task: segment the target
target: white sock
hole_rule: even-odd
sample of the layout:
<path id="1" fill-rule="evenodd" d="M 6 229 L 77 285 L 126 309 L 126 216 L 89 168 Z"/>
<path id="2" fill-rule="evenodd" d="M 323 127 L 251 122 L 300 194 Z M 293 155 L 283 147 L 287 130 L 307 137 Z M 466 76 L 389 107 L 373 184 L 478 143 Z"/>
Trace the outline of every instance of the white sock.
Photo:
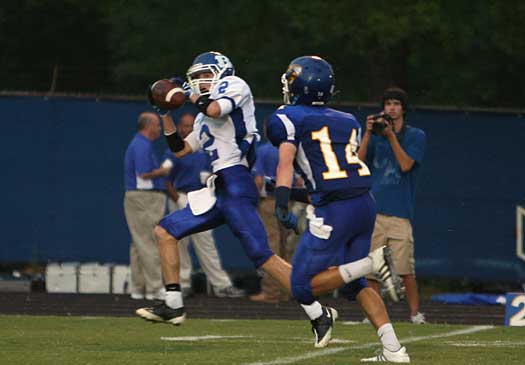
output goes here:
<path id="1" fill-rule="evenodd" d="M 355 280 L 360 278 L 372 272 L 373 266 L 372 259 L 369 257 L 365 257 L 365 258 L 345 264 L 339 266 L 338 269 L 341 276 L 344 282 L 348 283 Z"/>
<path id="2" fill-rule="evenodd" d="M 377 333 L 384 348 L 392 352 L 398 351 L 401 347 L 391 323 L 386 323 L 378 329 Z"/>
<path id="3" fill-rule="evenodd" d="M 174 309 L 178 308 L 183 307 L 183 304 L 182 295 L 181 291 L 167 291 L 166 294 L 165 302 L 167 306 Z"/>
<path id="4" fill-rule="evenodd" d="M 306 313 L 311 320 L 314 320 L 320 317 L 323 313 L 321 304 L 317 301 L 316 301 L 309 305 L 305 305 L 301 304 Z"/>

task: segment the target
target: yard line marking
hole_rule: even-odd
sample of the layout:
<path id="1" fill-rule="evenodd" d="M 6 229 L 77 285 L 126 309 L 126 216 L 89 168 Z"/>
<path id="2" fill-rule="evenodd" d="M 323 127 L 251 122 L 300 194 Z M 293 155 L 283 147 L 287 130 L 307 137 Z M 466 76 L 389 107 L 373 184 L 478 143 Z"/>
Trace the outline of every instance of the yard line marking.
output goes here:
<path id="1" fill-rule="evenodd" d="M 230 339 L 245 338 L 249 338 L 253 336 L 232 336 L 210 335 L 204 335 L 206 336 L 201 336 L 169 337 L 162 337 L 159 339 L 166 341 L 203 341 L 221 339 Z"/>
<path id="2" fill-rule="evenodd" d="M 485 341 L 481 342 L 471 341 L 462 341 L 458 342 L 454 341 L 447 341 L 437 345 L 439 346 L 443 346 L 466 347 L 508 347 L 513 348 L 517 347 L 522 348 L 525 346 L 525 342 L 505 341 L 496 340 L 494 341 Z"/>
<path id="3" fill-rule="evenodd" d="M 299 356 L 279 358 L 268 362 L 259 362 L 249 363 L 245 365 L 272 365 L 289 364 L 318 357 L 325 356 L 338 353 L 343 351 L 355 349 L 364 349 L 378 346 L 380 342 L 372 342 L 359 345 L 345 347 L 341 347 L 309 352 Z M 403 344 L 410 343 L 424 340 L 447 337 L 457 336 L 458 335 L 470 334 L 494 328 L 494 326 L 475 326 L 464 329 L 438 334 L 425 336 L 411 337 L 399 340 Z"/>

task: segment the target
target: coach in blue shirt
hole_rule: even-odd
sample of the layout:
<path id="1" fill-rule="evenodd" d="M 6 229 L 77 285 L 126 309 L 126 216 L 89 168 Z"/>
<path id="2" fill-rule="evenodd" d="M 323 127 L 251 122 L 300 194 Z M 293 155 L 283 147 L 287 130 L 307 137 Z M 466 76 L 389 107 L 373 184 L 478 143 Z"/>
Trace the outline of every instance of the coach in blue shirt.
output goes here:
<path id="1" fill-rule="evenodd" d="M 367 118 L 366 128 L 358 154 L 359 158 L 367 163 L 371 171 L 373 182 L 372 191 L 377 201 L 377 214 L 371 246 L 371 251 L 385 244 L 391 248 L 394 267 L 403 280 L 405 286 L 411 321 L 420 324 L 425 323 L 424 315 L 419 312 L 419 297 L 415 274 L 414 243 L 412 228 L 417 177 L 423 160 L 426 144 L 426 135 L 422 130 L 406 124 L 405 119 L 407 107 L 407 94 L 402 90 L 396 87 L 385 90 L 382 101 L 383 105 L 383 113 L 390 115 L 392 122 L 382 119 L 374 119 L 372 115 Z M 378 282 L 369 278 L 370 286 L 379 291 L 380 286 Z M 386 127 L 378 129 L 373 126 L 378 123 L 386 123 Z"/>
<path id="2" fill-rule="evenodd" d="M 130 248 L 131 288 L 131 296 L 135 299 L 163 299 L 164 288 L 161 275 L 159 256 L 152 230 L 164 215 L 166 202 L 164 178 L 169 173 L 169 169 L 161 167 L 153 150 L 153 142 L 159 138 L 161 133 L 160 121 L 157 114 L 146 112 L 139 115 L 137 126 L 138 131 L 128 146 L 125 156 L 124 165 L 125 198 L 124 203 L 125 214 L 132 241 Z"/>

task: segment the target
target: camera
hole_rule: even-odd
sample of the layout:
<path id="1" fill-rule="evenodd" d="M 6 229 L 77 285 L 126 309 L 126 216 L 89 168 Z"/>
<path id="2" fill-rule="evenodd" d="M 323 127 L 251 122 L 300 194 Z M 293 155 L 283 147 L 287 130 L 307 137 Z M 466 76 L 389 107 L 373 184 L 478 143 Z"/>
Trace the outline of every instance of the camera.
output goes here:
<path id="1" fill-rule="evenodd" d="M 378 135 L 382 134 L 382 132 L 387 125 L 387 122 L 392 125 L 393 119 L 390 115 L 385 113 L 386 114 L 377 114 L 372 116 L 374 121 L 372 128 L 372 133 Z M 380 119 L 385 119 L 381 121 L 380 120 Z"/>

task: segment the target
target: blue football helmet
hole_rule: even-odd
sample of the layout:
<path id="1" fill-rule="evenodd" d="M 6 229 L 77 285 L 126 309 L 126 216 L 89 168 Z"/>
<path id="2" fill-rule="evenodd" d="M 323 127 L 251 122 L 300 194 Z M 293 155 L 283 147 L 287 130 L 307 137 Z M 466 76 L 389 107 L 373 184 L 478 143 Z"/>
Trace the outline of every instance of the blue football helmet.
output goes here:
<path id="1" fill-rule="evenodd" d="M 332 67 L 327 61 L 317 56 L 304 56 L 294 59 L 289 65 L 287 71 L 281 76 L 284 103 L 290 105 L 302 104 L 311 105 L 323 105 L 328 102 L 333 94 L 335 86 L 335 79 Z"/>
<path id="2" fill-rule="evenodd" d="M 205 94 L 209 94 L 210 90 L 216 85 L 221 78 L 228 76 L 234 75 L 234 66 L 228 58 L 219 52 L 205 52 L 196 57 L 187 72 L 187 78 L 193 93 L 204 95 Z M 201 90 L 200 85 L 202 84 L 210 84 L 209 90 L 205 92 Z M 198 78 L 198 76 L 203 73 L 211 73 L 213 76 L 209 78 Z"/>

